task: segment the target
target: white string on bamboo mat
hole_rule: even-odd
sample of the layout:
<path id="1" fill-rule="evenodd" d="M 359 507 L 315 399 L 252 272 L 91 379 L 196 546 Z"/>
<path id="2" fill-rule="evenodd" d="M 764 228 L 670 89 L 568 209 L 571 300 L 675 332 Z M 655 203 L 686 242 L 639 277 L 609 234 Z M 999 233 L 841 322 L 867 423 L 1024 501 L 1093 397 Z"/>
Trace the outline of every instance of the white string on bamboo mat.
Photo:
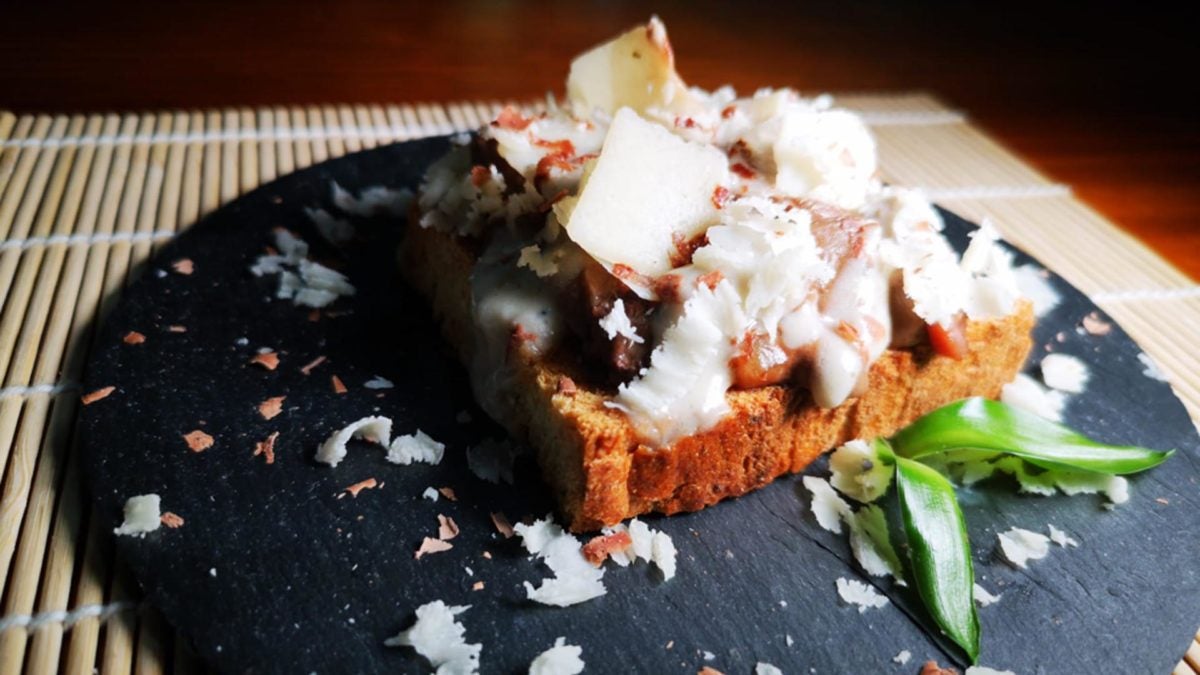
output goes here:
<path id="1" fill-rule="evenodd" d="M 31 631 L 48 624 L 59 623 L 63 624 L 64 630 L 68 630 L 81 620 L 94 617 L 99 617 L 101 623 L 120 612 L 134 609 L 138 606 L 134 602 L 121 601 L 103 605 L 99 604 L 85 605 L 69 611 L 65 610 L 55 610 L 29 615 L 12 615 L 0 617 L 0 633 L 18 627 Z"/>
<path id="2" fill-rule="evenodd" d="M 951 200 L 1012 199 L 1034 199 L 1072 196 L 1072 191 L 1069 185 L 1054 183 L 1033 183 L 1017 185 L 978 185 L 941 188 L 931 187 L 920 188 L 928 198 L 934 201 Z"/>
<path id="3" fill-rule="evenodd" d="M 172 238 L 178 233 L 167 230 L 156 230 L 148 232 L 131 232 L 55 235 L 44 237 L 15 238 L 0 241 L 0 251 L 15 249 L 24 250 L 36 247 L 64 244 L 69 246 L 82 244 L 87 245 L 101 243 L 159 241 Z"/>
<path id="4" fill-rule="evenodd" d="M 1089 295 L 1090 299 L 1097 304 L 1136 301 L 1158 301 L 1181 300 L 1200 298 L 1200 285 L 1194 285 L 1185 287 L 1158 289 L 1139 289 L 1099 292 Z"/>
<path id="5" fill-rule="evenodd" d="M 79 383 L 69 382 L 59 382 L 61 383 L 30 385 L 31 386 L 12 386 L 0 388 L 0 400 L 11 398 L 29 397 L 39 395 L 49 395 L 53 396 L 68 392 L 77 391 L 80 387 Z"/>
<path id="6" fill-rule="evenodd" d="M 467 130 L 468 126 L 442 123 L 435 124 L 419 123 L 415 125 L 332 126 L 233 130 L 214 130 L 195 132 L 158 132 L 147 134 L 88 135 L 57 138 L 31 138 L 6 140 L 0 143 L 0 148 L 50 148 L 87 145 L 114 145 L 144 143 L 204 143 L 213 142 L 322 140 L 385 137 L 406 137 L 441 134 Z M 929 126 L 955 124 L 965 121 L 965 114 L 955 111 L 857 111 L 865 122 L 873 126 Z"/>

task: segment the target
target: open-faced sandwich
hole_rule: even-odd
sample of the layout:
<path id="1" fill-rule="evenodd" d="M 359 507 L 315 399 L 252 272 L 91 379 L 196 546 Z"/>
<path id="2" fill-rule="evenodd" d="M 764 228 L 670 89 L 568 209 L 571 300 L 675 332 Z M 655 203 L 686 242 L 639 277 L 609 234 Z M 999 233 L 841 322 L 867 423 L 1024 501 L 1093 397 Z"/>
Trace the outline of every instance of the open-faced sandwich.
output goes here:
<path id="1" fill-rule="evenodd" d="M 880 182 L 874 140 L 862 120 L 823 97 L 806 99 L 789 89 L 765 89 L 740 99 L 728 87 L 712 92 L 687 87 L 677 72 L 664 27 L 657 18 L 579 56 L 571 63 L 566 100 L 534 115 L 509 108 L 428 169 L 400 252 L 404 274 L 431 302 L 445 334 L 470 371 L 477 400 L 494 419 L 531 446 L 572 530 L 598 529 L 641 513 L 697 510 L 802 469 L 821 453 L 851 439 L 887 435 L 937 407 L 971 395 L 994 397 L 1016 374 L 1030 350 L 1033 313 L 1017 289 L 1009 257 L 988 227 L 978 230 L 961 259 L 940 233 L 942 219 L 920 192 Z"/>

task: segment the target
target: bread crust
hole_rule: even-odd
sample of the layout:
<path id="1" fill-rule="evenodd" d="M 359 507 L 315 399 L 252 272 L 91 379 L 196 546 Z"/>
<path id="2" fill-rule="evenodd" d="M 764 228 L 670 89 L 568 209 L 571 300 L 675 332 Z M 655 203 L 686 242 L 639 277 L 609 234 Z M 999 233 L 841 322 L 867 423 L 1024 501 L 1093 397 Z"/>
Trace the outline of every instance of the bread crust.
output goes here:
<path id="1" fill-rule="evenodd" d="M 805 390 L 780 385 L 728 392 L 731 413 L 709 431 L 683 438 L 668 448 L 654 449 L 639 442 L 636 431 L 624 414 L 603 405 L 608 395 L 583 385 L 560 387 L 565 378 L 578 383 L 583 377 L 569 356 L 513 351 L 509 358 L 513 376 L 505 401 L 508 419 L 499 422 L 534 447 L 545 482 L 553 489 L 563 518 L 573 532 L 595 530 L 641 514 L 694 511 L 763 486 L 783 474 L 801 471 L 822 453 L 855 438 L 888 435 L 935 408 L 968 396 L 998 397 L 1002 386 L 1013 379 L 1032 347 L 1033 310 L 1027 301 L 1013 315 L 993 320 L 967 322 L 967 354 L 960 360 L 934 354 L 927 348 L 887 351 L 871 366 L 867 392 L 832 409 L 818 408 Z M 443 333 L 466 363 L 470 362 L 472 342 L 470 275 L 476 257 L 458 238 L 418 226 L 412 217 L 401 248 L 401 269 L 410 283 L 430 301 Z"/>

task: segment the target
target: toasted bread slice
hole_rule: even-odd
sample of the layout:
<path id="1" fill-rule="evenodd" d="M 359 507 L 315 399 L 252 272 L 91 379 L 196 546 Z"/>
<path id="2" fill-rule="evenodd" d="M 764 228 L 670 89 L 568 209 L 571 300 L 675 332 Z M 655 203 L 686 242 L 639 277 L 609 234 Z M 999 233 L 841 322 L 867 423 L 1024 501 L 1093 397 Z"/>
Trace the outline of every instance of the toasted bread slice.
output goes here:
<path id="1" fill-rule="evenodd" d="M 694 511 L 763 486 L 785 473 L 799 472 L 822 453 L 852 439 L 890 434 L 933 409 L 970 395 L 997 396 L 1002 386 L 1013 379 L 1031 349 L 1032 307 L 1023 300 L 1015 313 L 1005 318 L 967 323 L 967 354 L 959 360 L 933 354 L 927 347 L 888 351 L 871 366 L 867 393 L 828 410 L 815 405 L 805 390 L 782 385 L 728 392 L 731 413 L 715 427 L 657 450 L 640 443 L 635 430 L 623 413 L 604 406 L 608 393 L 587 386 L 576 358 L 562 354 L 533 355 L 517 349 L 510 354 L 511 388 L 503 393 L 507 419 L 498 420 L 514 434 L 534 446 L 545 482 L 553 488 L 563 518 L 573 532 L 596 530 L 640 514 Z M 465 363 L 471 362 L 472 340 L 470 277 L 476 255 L 457 237 L 417 225 L 412 217 L 401 250 L 401 268 L 411 284 L 429 300 L 443 332 Z"/>

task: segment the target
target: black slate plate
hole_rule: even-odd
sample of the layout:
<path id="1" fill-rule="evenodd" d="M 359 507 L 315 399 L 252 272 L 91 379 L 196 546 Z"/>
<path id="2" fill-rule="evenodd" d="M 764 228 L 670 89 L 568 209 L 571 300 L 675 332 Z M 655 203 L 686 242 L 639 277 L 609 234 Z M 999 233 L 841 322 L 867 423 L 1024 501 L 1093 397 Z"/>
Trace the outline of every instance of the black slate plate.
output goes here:
<path id="1" fill-rule="evenodd" d="M 393 258 L 398 222 L 357 219 L 363 239 L 349 245 L 347 270 L 359 294 L 334 306 L 352 313 L 310 322 L 307 311 L 270 298 L 276 282 L 246 272 L 279 225 L 318 241 L 302 207 L 329 206 L 331 180 L 355 191 L 369 185 L 411 186 L 447 141 L 436 139 L 384 147 L 321 164 L 266 185 L 214 213 L 164 248 L 105 323 L 89 366 L 87 391 L 113 384 L 116 393 L 82 409 L 88 474 L 100 520 L 117 526 L 126 497 L 155 491 L 186 525 L 117 541 L 147 595 L 214 666 L 228 672 L 423 672 L 428 665 L 410 650 L 384 648 L 381 641 L 412 623 L 415 607 L 435 599 L 473 606 L 461 617 L 470 641 L 483 643 L 483 671 L 516 674 L 560 635 L 581 646 L 591 672 L 693 672 L 705 664 L 729 673 L 749 673 L 760 660 L 793 672 L 916 672 L 924 659 L 955 660 L 927 635 L 919 606 L 891 588 L 892 606 L 861 613 L 838 602 L 834 580 L 858 577 L 844 540 L 815 526 L 799 477 L 786 477 L 753 494 L 694 514 L 648 520 L 673 536 L 680 553 L 678 577 L 665 584 L 645 565 L 607 570 L 607 596 L 563 610 L 525 602 L 522 581 L 539 582 L 549 570 L 524 555 L 517 541 L 496 537 L 488 512 L 502 509 L 513 520 L 551 510 L 530 462 L 518 462 L 516 487 L 485 484 L 465 470 L 465 448 L 499 431 L 489 422 L 458 424 L 455 415 L 466 409 L 479 421 L 463 373 L 440 341 L 423 302 L 396 280 Z M 1088 393 L 1071 398 L 1066 421 L 1099 438 L 1181 450 L 1163 467 L 1133 479 L 1133 500 L 1110 512 L 1096 495 L 1045 498 L 1017 495 L 1014 484 L 1000 479 L 961 491 L 980 582 L 1003 598 L 982 610 L 982 663 L 1023 673 L 1165 673 L 1179 660 L 1200 620 L 1200 496 L 1197 485 L 1197 433 L 1166 384 L 1144 376 L 1138 348 L 1118 327 L 1103 338 L 1075 331 L 1080 319 L 1095 307 L 1058 277 L 1052 278 L 1064 301 L 1038 326 L 1036 360 L 1046 345 L 1090 362 L 1093 376 Z M 448 447 L 441 465 L 393 466 L 376 446 L 356 445 L 336 470 L 313 462 L 314 449 L 335 428 L 375 412 L 395 418 L 397 434 L 421 428 Z M 1017 526 L 1043 531 L 1051 522 L 1081 542 L 1018 571 L 998 559 L 995 533 Z M 421 537 L 436 534 L 438 513 L 451 515 L 463 529 L 450 551 L 414 561 Z M 280 351 L 283 363 L 273 373 L 247 364 L 257 347 Z M 190 453 L 180 435 L 199 428 L 216 438 L 212 449 Z M 256 442 L 279 430 L 275 464 L 251 455 Z M 256 411 L 261 400 L 286 394 L 283 414 L 267 422 Z M 429 486 L 452 486 L 459 501 L 421 499 Z M 384 484 L 350 498 L 342 489 L 370 476 Z M 959 246 L 972 226 L 948 215 L 948 231 Z M 375 374 L 399 384 L 381 393 L 362 387 Z M 127 346 L 120 338 L 131 329 L 147 335 L 145 344 Z M 180 257 L 195 261 L 191 276 L 170 271 Z M 329 359 L 306 376 L 298 369 L 319 355 Z M 329 383 L 335 373 L 350 391 L 336 396 Z M 903 649 L 914 659 L 902 668 L 891 661 Z"/>

